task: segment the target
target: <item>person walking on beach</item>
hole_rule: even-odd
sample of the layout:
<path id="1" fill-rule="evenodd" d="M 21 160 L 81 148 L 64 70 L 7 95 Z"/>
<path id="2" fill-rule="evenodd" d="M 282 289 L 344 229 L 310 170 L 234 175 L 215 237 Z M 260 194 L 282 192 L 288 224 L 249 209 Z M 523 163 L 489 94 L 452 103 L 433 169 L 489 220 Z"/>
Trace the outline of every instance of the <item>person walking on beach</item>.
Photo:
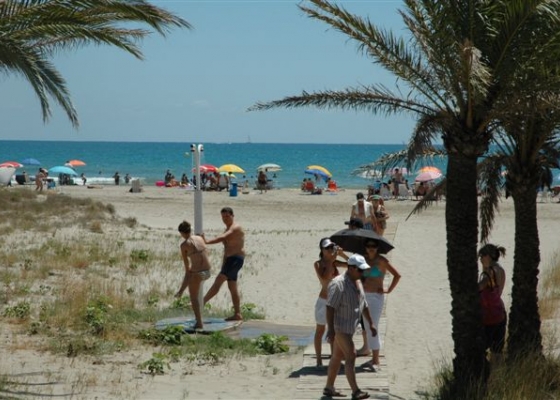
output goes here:
<path id="1" fill-rule="evenodd" d="M 362 277 L 362 281 L 369 312 L 375 326 L 378 326 L 383 308 L 385 298 L 385 294 L 391 293 L 397 285 L 401 277 L 400 273 L 396 269 L 385 257 L 378 252 L 379 243 L 375 240 L 367 240 L 365 244 L 366 251 L 365 260 L 371 268 L 364 273 Z M 378 331 L 373 332 L 367 329 L 367 340 L 369 349 L 372 351 L 372 359 L 364 365 L 376 372 L 379 368 L 380 362 L 379 358 L 381 345 L 381 339 Z M 388 271 L 392 276 L 392 280 L 387 290 L 384 289 L 384 277 Z"/>
<path id="2" fill-rule="evenodd" d="M 191 304 L 195 316 L 196 322 L 194 329 L 203 329 L 202 313 L 203 293 L 203 287 L 204 281 L 210 278 L 210 272 L 211 266 L 208 257 L 206 246 L 203 238 L 199 236 L 191 234 L 191 223 L 184 221 L 178 225 L 178 230 L 184 241 L 180 244 L 180 249 L 185 269 L 184 277 L 181 285 L 178 291 L 175 295 L 176 298 L 181 298 L 185 289 L 188 287 Z"/>
<path id="3" fill-rule="evenodd" d="M 201 234 L 206 244 L 223 243 L 224 247 L 223 264 L 220 272 L 217 276 L 213 284 L 204 297 L 204 304 L 211 300 L 219 291 L 223 283 L 227 281 L 228 288 L 230 292 L 234 310 L 234 314 L 226 319 L 226 321 L 238 320 L 242 320 L 240 305 L 240 297 L 237 284 L 238 274 L 244 263 L 245 254 L 244 247 L 244 231 L 240 225 L 234 222 L 234 213 L 231 207 L 225 207 L 221 209 L 221 216 L 226 228 L 223 234 L 213 239 L 208 240 Z"/>
<path id="4" fill-rule="evenodd" d="M 355 195 L 357 200 L 353 205 L 351 211 L 350 219 L 355 218 L 359 219 L 363 222 L 364 229 L 371 230 L 375 231 L 376 223 L 376 219 L 374 213 L 373 207 L 371 203 L 365 200 L 364 195 L 361 191 Z"/>
<path id="5" fill-rule="evenodd" d="M 373 207 L 374 213 L 376 220 L 376 231 L 379 235 L 383 236 L 387 226 L 387 219 L 389 218 L 389 214 L 385 208 L 383 200 L 380 195 L 372 195 L 371 200 Z"/>
<path id="6" fill-rule="evenodd" d="M 342 359 L 345 360 L 344 368 L 346 377 L 351 388 L 353 400 L 366 399 L 370 397 L 368 393 L 360 390 L 357 384 L 355 370 L 356 351 L 352 338 L 360 319 L 362 312 L 372 332 L 377 332 L 368 310 L 364 293 L 359 281 L 363 273 L 370 268 L 362 255 L 354 254 L 348 260 L 348 268 L 345 273 L 332 279 L 328 287 L 327 312 L 327 340 L 334 345 L 327 373 L 327 382 L 322 395 L 329 397 L 339 397 L 343 395 L 335 389 L 334 383 L 339 371 Z"/>
<path id="7" fill-rule="evenodd" d="M 43 180 L 44 180 L 46 176 L 44 172 L 43 168 L 39 168 L 39 169 L 35 177 L 36 191 L 43 191 L 43 187 L 44 185 Z"/>
<path id="8" fill-rule="evenodd" d="M 113 176 L 115 184 L 115 185 L 119 185 L 120 181 L 120 176 L 118 170 Z"/>
<path id="9" fill-rule="evenodd" d="M 501 297 L 504 287 L 506 279 L 505 269 L 498 263 L 500 256 L 505 256 L 506 252 L 505 248 L 492 244 L 486 244 L 480 249 L 478 253 L 483 269 L 479 282 L 479 289 L 481 300 L 485 341 L 485 348 L 490 351 L 492 357 L 492 361 L 497 362 L 501 361 L 501 356 L 505 341 L 507 319 L 507 315 L 503 301 Z"/>
<path id="10" fill-rule="evenodd" d="M 258 189 L 260 189 L 260 190 L 261 195 L 264 189 L 265 193 L 267 192 L 267 185 L 268 179 L 265 170 L 260 170 L 258 174 L 257 181 L 258 185 Z"/>
<path id="11" fill-rule="evenodd" d="M 339 275 L 338 267 L 347 267 L 347 263 L 337 260 L 338 255 L 347 259 L 349 259 L 345 252 L 327 237 L 320 240 L 320 250 L 319 259 L 314 264 L 314 269 L 321 286 L 320 292 L 315 305 L 315 314 L 316 328 L 314 336 L 314 345 L 316 357 L 316 367 L 322 367 L 322 342 L 327 321 L 326 320 L 327 288 L 332 279 Z"/>

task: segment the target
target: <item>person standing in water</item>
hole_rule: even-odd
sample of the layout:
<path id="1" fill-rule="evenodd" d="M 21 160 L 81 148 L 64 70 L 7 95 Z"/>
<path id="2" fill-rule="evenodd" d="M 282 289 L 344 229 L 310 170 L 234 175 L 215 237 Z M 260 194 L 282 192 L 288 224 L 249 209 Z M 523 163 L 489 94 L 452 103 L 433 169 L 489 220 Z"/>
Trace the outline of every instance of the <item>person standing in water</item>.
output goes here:
<path id="1" fill-rule="evenodd" d="M 234 213 L 231 207 L 224 207 L 221 211 L 222 220 L 226 227 L 224 233 L 214 239 L 208 240 L 202 235 L 206 244 L 223 243 L 224 247 L 223 264 L 220 272 L 217 276 L 213 284 L 204 297 L 204 304 L 211 300 L 219 291 L 223 283 L 227 281 L 228 286 L 233 304 L 234 314 L 226 319 L 225 321 L 242 320 L 240 304 L 240 297 L 237 284 L 238 274 L 244 263 L 245 254 L 244 245 L 244 230 L 240 225 L 234 222 Z"/>

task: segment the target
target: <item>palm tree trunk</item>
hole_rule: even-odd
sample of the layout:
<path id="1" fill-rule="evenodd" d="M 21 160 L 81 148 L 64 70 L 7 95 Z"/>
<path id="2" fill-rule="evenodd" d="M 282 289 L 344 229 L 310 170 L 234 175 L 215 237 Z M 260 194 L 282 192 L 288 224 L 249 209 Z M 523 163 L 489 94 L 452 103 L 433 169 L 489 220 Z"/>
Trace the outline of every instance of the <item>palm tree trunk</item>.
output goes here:
<path id="1" fill-rule="evenodd" d="M 478 266 L 477 262 L 478 226 L 477 173 L 477 157 L 456 153 L 448 156 L 446 196 L 447 252 L 447 264 L 452 300 L 452 335 L 454 343 L 455 358 L 453 362 L 454 382 L 451 388 L 450 397 L 458 399 L 467 397 L 473 382 L 478 382 L 486 376 L 485 352 L 483 342 L 483 334 L 481 320 L 480 301 L 478 293 Z"/>
<path id="2" fill-rule="evenodd" d="M 509 331 L 507 351 L 509 359 L 513 360 L 518 357 L 533 353 L 542 354 L 542 337 L 540 331 L 541 323 L 538 306 L 538 295 L 537 290 L 540 258 L 536 198 L 536 185 L 516 185 L 512 193 L 515 212 L 515 248 L 513 272 L 512 302 L 509 317 Z"/>

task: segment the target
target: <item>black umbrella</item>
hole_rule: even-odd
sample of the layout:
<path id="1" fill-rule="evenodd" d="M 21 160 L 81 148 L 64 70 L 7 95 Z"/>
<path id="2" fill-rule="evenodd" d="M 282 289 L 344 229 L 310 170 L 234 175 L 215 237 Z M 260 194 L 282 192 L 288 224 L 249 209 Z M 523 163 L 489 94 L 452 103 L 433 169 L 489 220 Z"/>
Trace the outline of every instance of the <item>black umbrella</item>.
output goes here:
<path id="1" fill-rule="evenodd" d="M 377 241 L 379 245 L 378 250 L 379 254 L 385 254 L 392 250 L 395 247 L 383 237 L 371 230 L 361 229 L 344 229 L 337 232 L 330 237 L 330 239 L 344 250 L 350 252 L 357 253 L 362 255 L 366 253 L 365 242 L 369 240 L 373 240 Z"/>

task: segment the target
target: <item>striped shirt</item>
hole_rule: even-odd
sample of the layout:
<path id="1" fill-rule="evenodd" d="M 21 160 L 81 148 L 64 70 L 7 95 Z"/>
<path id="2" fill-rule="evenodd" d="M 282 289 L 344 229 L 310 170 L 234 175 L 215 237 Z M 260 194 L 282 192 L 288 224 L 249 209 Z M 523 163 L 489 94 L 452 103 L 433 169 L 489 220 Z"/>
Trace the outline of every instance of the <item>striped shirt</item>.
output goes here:
<path id="1" fill-rule="evenodd" d="M 334 308 L 334 326 L 335 332 L 339 332 L 349 334 L 354 334 L 360 319 L 361 313 L 366 305 L 364 292 L 358 288 L 355 282 L 351 280 L 347 272 L 332 279 L 328 287 L 328 295 L 327 306 Z"/>

